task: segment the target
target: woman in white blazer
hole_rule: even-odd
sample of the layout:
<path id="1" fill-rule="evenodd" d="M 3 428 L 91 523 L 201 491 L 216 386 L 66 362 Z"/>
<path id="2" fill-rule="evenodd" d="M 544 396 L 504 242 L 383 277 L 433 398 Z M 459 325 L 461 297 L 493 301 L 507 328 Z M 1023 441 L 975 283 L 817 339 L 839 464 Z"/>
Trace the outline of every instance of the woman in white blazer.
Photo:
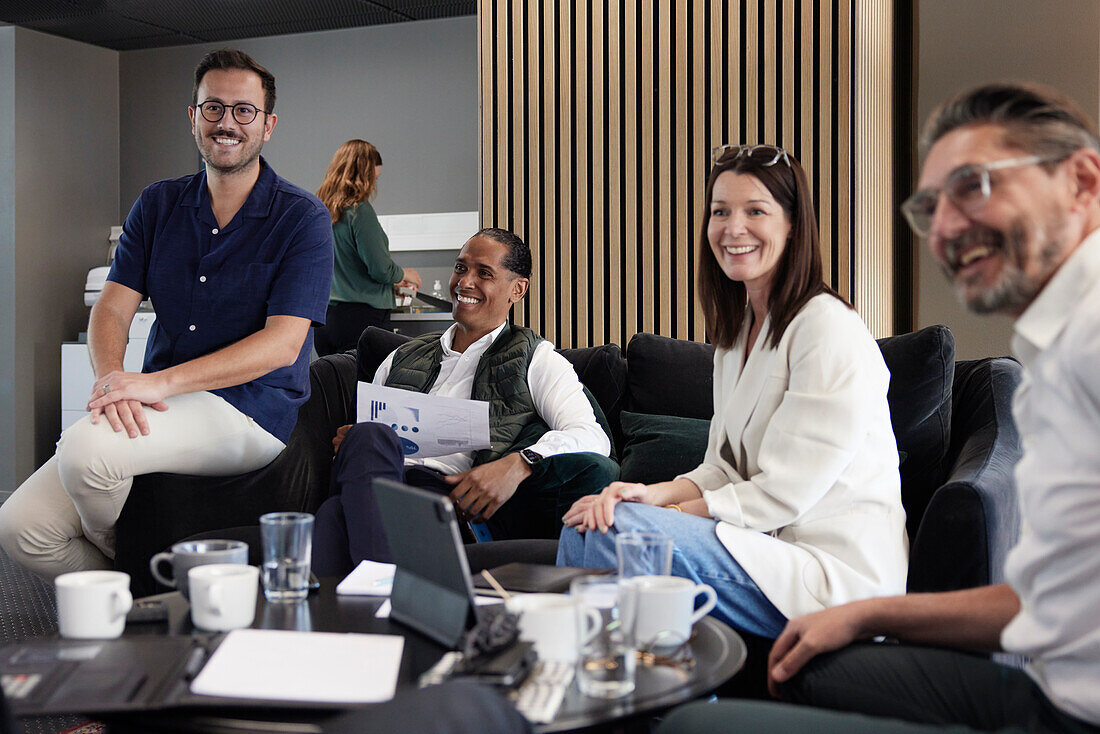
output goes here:
<path id="1" fill-rule="evenodd" d="M 628 531 L 662 532 L 674 538 L 673 573 L 713 586 L 719 599 L 713 614 L 738 629 L 774 639 L 789 618 L 861 598 L 904 593 L 908 550 L 900 492 L 897 451 L 886 399 L 889 375 L 878 347 L 855 311 L 823 281 L 817 226 L 806 177 L 798 161 L 779 148 L 764 145 L 719 147 L 707 184 L 707 206 L 700 235 L 698 286 L 709 335 L 714 347 L 714 408 L 706 456 L 700 467 L 669 482 L 647 485 L 618 482 L 574 504 L 567 514 L 559 548 L 558 565 L 615 567 L 614 535 Z"/>

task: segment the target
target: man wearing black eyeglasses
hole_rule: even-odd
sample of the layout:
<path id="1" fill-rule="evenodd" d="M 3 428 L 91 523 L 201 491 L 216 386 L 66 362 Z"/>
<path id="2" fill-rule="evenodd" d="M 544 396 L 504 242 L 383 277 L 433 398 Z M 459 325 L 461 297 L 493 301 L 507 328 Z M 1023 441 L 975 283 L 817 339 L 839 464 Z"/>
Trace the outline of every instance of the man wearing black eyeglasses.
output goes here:
<path id="1" fill-rule="evenodd" d="M 223 49 L 206 55 L 196 69 L 189 120 L 205 168 L 196 174 L 152 184 L 143 191 L 126 220 L 108 280 L 89 318 L 89 349 L 96 377 L 87 408 L 91 414 L 63 432 L 56 453 L 0 507 L 0 544 L 15 561 L 48 578 L 69 571 L 109 568 L 114 554 L 114 527 L 135 475 L 156 472 L 233 476 L 265 466 L 283 450 L 309 391 L 310 326 L 324 322 L 332 270 L 332 231 L 328 211 L 313 195 L 278 177 L 260 155 L 276 124 L 274 76 L 243 52 Z M 141 372 L 128 372 L 122 367 L 130 323 L 145 297 L 157 311 Z"/>
<path id="2" fill-rule="evenodd" d="M 689 708 L 668 718 L 660 732 L 744 731 L 885 732 L 953 731 L 1100 732 L 1100 182 L 1100 142 L 1093 122 L 1073 103 L 1052 90 L 1030 85 L 996 84 L 959 94 L 938 109 L 925 129 L 921 147 L 925 156 L 917 191 L 901 207 L 915 233 L 925 240 L 962 300 L 975 312 L 997 312 L 1015 317 L 1013 350 L 1025 368 L 1025 378 L 1014 398 L 1013 410 L 1024 450 L 1015 472 L 1022 522 L 1020 539 L 1005 561 L 1003 584 L 950 592 L 863 600 L 791 620 L 775 643 L 768 662 L 771 691 L 795 702 L 887 718 L 872 718 L 763 704 L 726 704 Z M 1011 652 L 1028 660 L 1023 670 L 954 650 Z M 904 644 L 851 643 L 880 636 L 897 639 Z"/>

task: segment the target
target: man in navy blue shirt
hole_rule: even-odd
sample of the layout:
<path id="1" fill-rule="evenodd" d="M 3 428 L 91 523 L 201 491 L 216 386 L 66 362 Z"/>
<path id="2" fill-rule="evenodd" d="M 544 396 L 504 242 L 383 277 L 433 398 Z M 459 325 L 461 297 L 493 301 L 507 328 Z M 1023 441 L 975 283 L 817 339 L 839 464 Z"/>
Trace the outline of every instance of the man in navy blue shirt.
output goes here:
<path id="1" fill-rule="evenodd" d="M 48 578 L 69 571 L 110 568 L 114 545 L 114 527 L 135 475 L 162 471 L 218 476 L 246 472 L 265 466 L 284 448 L 309 389 L 310 327 L 324 322 L 332 270 L 332 231 L 327 210 L 314 196 L 278 177 L 259 154 L 276 125 L 274 76 L 243 52 L 224 49 L 207 55 L 196 69 L 192 105 L 187 109 L 205 170 L 182 178 L 158 182 L 144 190 L 127 218 L 107 284 L 92 311 L 88 332 L 91 358 L 96 377 L 85 418 L 63 433 L 56 453 L 0 507 L 0 545 L 19 563 Z M 131 320 L 147 296 L 157 313 L 141 373 L 125 372 L 122 362 Z"/>

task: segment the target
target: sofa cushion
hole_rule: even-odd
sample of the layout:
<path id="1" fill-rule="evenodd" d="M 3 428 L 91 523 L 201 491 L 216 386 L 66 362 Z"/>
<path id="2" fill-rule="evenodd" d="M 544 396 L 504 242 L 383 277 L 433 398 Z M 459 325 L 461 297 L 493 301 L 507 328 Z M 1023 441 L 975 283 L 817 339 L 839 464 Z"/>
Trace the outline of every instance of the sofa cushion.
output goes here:
<path id="1" fill-rule="evenodd" d="M 627 365 L 620 349 L 615 343 L 596 347 L 557 350 L 572 363 L 582 383 L 587 387 L 602 409 L 611 432 L 613 443 L 613 456 L 617 455 L 616 446 L 620 449 L 624 444 L 624 437 L 619 429 L 620 423 L 619 416 L 623 408 L 626 393 Z"/>
<path id="2" fill-rule="evenodd" d="M 907 530 L 911 539 L 915 537 L 918 526 L 933 492 L 941 483 L 946 472 L 946 460 L 950 439 L 952 386 L 954 371 L 954 341 L 950 329 L 938 324 L 907 334 L 879 339 L 878 343 L 891 376 L 888 395 L 892 423 L 899 451 L 906 458 L 900 468 L 903 503 L 907 513 Z"/>
<path id="3" fill-rule="evenodd" d="M 688 341 L 639 332 L 631 338 L 627 347 L 628 373 L 627 377 L 628 393 L 625 407 L 632 412 L 649 414 L 677 416 L 710 420 L 713 414 L 713 345 Z"/>
<path id="4" fill-rule="evenodd" d="M 705 455 L 707 444 L 710 420 L 661 415 L 639 414 L 623 411 L 620 416 L 626 442 L 623 451 L 621 466 L 621 481 L 651 483 L 670 480 L 699 466 Z"/>

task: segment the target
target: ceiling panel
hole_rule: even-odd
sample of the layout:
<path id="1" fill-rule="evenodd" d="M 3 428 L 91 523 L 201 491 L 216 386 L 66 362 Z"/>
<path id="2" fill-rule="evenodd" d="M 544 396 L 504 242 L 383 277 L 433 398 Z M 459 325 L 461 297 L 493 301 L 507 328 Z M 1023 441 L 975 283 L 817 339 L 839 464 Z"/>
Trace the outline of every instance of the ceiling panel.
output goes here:
<path id="1" fill-rule="evenodd" d="M 262 36 L 300 33 L 426 19 L 472 15 L 476 13 L 476 0 L 279 0 L 79 0 L 0 0 L 0 21 L 117 50 L 128 50 L 213 41 L 226 41 Z"/>

